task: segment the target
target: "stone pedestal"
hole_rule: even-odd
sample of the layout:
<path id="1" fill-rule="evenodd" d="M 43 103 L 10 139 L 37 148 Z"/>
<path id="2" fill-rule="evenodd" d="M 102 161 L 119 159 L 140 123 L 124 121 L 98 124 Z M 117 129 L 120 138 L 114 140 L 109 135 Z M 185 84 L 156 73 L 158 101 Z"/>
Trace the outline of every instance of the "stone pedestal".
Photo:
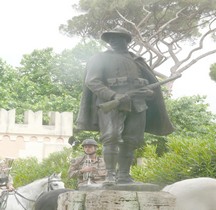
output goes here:
<path id="1" fill-rule="evenodd" d="M 71 191 L 61 194 L 58 199 L 58 210 L 174 210 L 175 202 L 175 198 L 171 194 L 164 192 L 155 190 L 159 186 L 150 184 L 145 184 L 141 183 L 139 187 L 137 183 L 133 185 L 122 185 L 108 186 L 109 189 L 100 185 L 90 186 L 86 186 L 85 190 L 81 189 L 78 191 Z"/>
<path id="2" fill-rule="evenodd" d="M 160 189 L 160 187 L 159 186 L 155 184 L 145 183 L 137 182 L 135 182 L 131 184 L 126 184 L 110 185 L 104 186 L 101 184 L 96 184 L 84 185 L 79 188 L 79 191 L 85 191 L 102 190 L 108 190 L 125 191 L 159 191 Z"/>

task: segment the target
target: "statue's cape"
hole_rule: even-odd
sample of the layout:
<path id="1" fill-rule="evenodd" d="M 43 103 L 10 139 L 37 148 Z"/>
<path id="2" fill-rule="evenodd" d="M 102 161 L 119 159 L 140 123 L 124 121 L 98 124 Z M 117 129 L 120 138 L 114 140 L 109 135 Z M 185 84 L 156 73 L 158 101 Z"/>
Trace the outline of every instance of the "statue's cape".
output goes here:
<path id="1" fill-rule="evenodd" d="M 148 108 L 147 110 L 146 127 L 145 132 L 150 133 L 156 135 L 167 135 L 173 132 L 173 127 L 169 119 L 164 102 L 163 95 L 160 87 L 154 89 L 154 99 L 147 101 Z M 92 131 L 99 131 L 98 122 L 96 102 L 96 97 L 84 84 L 83 91 L 77 121 L 77 129 L 81 130 Z M 137 57 L 132 52 L 131 55 L 136 63 L 142 71 L 144 77 L 148 80 L 150 84 L 158 82 L 158 81 L 153 72 L 150 68 L 141 57 Z"/>

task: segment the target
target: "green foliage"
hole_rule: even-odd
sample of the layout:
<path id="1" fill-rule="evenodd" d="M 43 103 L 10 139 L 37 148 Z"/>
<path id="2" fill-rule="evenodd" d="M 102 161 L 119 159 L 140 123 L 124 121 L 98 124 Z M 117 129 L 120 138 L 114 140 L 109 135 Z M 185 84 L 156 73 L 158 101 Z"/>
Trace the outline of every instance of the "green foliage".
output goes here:
<path id="1" fill-rule="evenodd" d="M 172 0 L 152 1 L 143 0 L 139 1 L 124 0 L 120 1 L 112 0 L 108 1 L 104 0 L 79 0 L 79 9 L 82 13 L 67 21 L 67 24 L 63 24 L 59 27 L 63 32 L 70 36 L 76 35 L 84 37 L 90 37 L 99 38 L 101 33 L 106 30 L 109 30 L 113 28 L 117 25 L 122 25 L 129 29 L 131 28 L 131 22 L 138 26 L 141 35 L 147 39 L 153 35 L 158 29 L 169 21 L 175 18 L 177 13 L 181 10 L 182 11 L 177 20 L 170 22 L 169 26 L 164 27 L 163 33 L 160 33 L 160 39 L 172 36 L 172 38 L 185 39 L 189 39 L 193 36 L 200 36 L 197 30 L 197 26 L 201 21 L 204 27 L 206 19 L 204 19 L 215 15 L 211 12 L 214 11 L 216 6 L 215 3 L 205 0 L 201 1 L 187 0 L 176 1 Z M 126 21 L 118 15 L 117 11 L 118 11 L 129 21 Z M 151 14 L 147 13 L 146 8 Z"/>
<path id="2" fill-rule="evenodd" d="M 45 177 L 49 176 L 54 173 L 61 173 L 62 175 L 62 179 L 65 184 L 65 188 L 75 189 L 77 185 L 77 180 L 75 179 L 69 179 L 68 176 L 68 171 L 70 164 L 71 159 L 77 157 L 78 157 L 84 154 L 83 151 L 81 144 L 80 144 L 75 147 L 69 148 L 64 148 L 63 151 L 50 153 L 49 157 L 48 157 L 42 160 L 42 162 L 37 162 L 39 161 L 35 158 L 29 158 L 23 159 L 19 158 L 14 161 L 12 169 L 11 174 L 13 177 L 14 181 L 14 185 L 16 188 L 28 184 L 33 181 Z M 98 155 L 101 155 L 101 152 L 102 148 L 100 144 L 99 145 L 97 152 Z"/>
<path id="3" fill-rule="evenodd" d="M 69 188 L 73 188 L 74 183 L 75 184 L 74 180 L 69 180 L 68 177 L 68 171 L 70 163 L 71 158 L 76 156 L 79 155 L 80 155 L 80 151 L 75 151 L 72 149 L 64 148 L 64 151 L 51 153 L 50 156 L 42 161 L 41 166 L 44 170 L 43 169 L 44 176 L 46 175 L 50 175 L 55 172 L 56 173 L 62 173 L 62 179 L 65 184 L 66 187 Z"/>
<path id="4" fill-rule="evenodd" d="M 19 82 L 19 79 L 17 71 L 11 66 L 1 59 L 0 60 L 0 101 L 0 107 L 3 108 L 8 109 L 12 109 L 18 105 L 17 101 L 13 99 L 16 99 L 16 93 L 15 86 L 16 88 Z"/>
<path id="5" fill-rule="evenodd" d="M 214 121 L 215 117 L 209 110 L 208 112 L 208 104 L 205 103 L 205 97 L 201 96 L 197 95 L 199 96 L 183 97 L 176 99 L 168 100 L 167 103 L 167 108 L 172 122 L 173 122 L 174 126 L 176 129 L 176 134 L 180 134 L 187 136 L 191 136 L 204 135 L 208 134 L 208 130 L 210 125 L 212 125 L 213 121 Z"/>
<path id="6" fill-rule="evenodd" d="M 60 55 L 55 54 L 51 48 L 48 48 L 43 50 L 35 50 L 29 55 L 24 55 L 21 64 L 22 66 L 18 68 L 20 75 L 20 83 L 18 95 L 18 100 L 26 101 L 25 106 L 26 107 L 20 106 L 24 109 L 28 108 L 33 110 L 54 111 L 60 111 L 60 112 L 73 109 L 73 105 L 77 100 L 70 94 L 70 90 L 65 88 L 62 81 L 59 78 L 60 70 L 62 69 L 58 68 L 59 60 Z"/>
<path id="7" fill-rule="evenodd" d="M 216 155 L 215 133 L 216 125 L 207 138 L 199 138 L 201 137 L 194 138 L 190 137 L 186 138 L 182 138 L 181 136 L 169 136 L 167 146 L 169 151 L 160 157 L 156 153 L 156 146 L 150 145 L 147 146 L 143 155 L 144 159 L 144 162 L 142 166 L 133 166 L 132 171 L 132 176 L 137 180 L 144 182 L 148 182 L 157 183 L 163 185 L 175 182 L 184 179 L 198 177 L 216 177 L 216 163 L 215 165 Z"/>
<path id="8" fill-rule="evenodd" d="M 166 100 L 166 105 L 171 121 L 175 127 L 175 131 L 171 136 L 181 136 L 182 138 L 195 137 L 199 136 L 204 138 L 208 138 L 209 133 L 211 133 L 215 128 L 215 120 L 214 122 L 216 116 L 209 111 L 208 110 L 208 104 L 205 103 L 205 96 L 191 96 L 189 97 L 184 97 L 176 99 L 172 99 L 168 98 Z M 166 136 L 157 136 L 146 133 L 144 138 L 145 142 L 144 146 L 136 151 L 136 157 L 141 157 L 146 144 L 156 145 L 156 153 L 160 156 L 166 152 L 167 152 L 167 144 L 168 140 Z"/>
<path id="9" fill-rule="evenodd" d="M 60 152 L 56 152 L 52 153 L 49 157 L 44 159 L 43 161 L 39 163 L 36 158 L 16 159 L 13 164 L 13 167 L 11 173 L 14 179 L 14 186 L 16 187 L 23 186 L 38 179 L 49 176 L 54 173 L 62 173 L 62 179 L 65 184 L 65 187 L 68 188 L 74 189 L 76 185 L 76 180 L 68 179 L 68 174 L 67 174 L 69 167 L 71 158 L 73 158 L 79 156 L 83 153 L 82 149 L 77 148 L 75 151 L 73 148 L 64 148 L 64 150 Z"/>
<path id="10" fill-rule="evenodd" d="M 21 66 L 17 68 L 13 68 L 5 63 L 4 61 L 0 60 L 0 80 L 1 84 L 0 89 L 0 106 L 7 110 L 12 109 L 16 109 L 16 113 L 18 117 L 17 122 L 23 121 L 23 112 L 27 110 L 37 111 L 42 110 L 44 114 L 44 124 L 48 123 L 47 118 L 49 111 L 56 111 L 60 112 L 69 111 L 73 112 L 75 120 L 79 107 L 79 103 L 82 90 L 82 84 L 86 60 L 100 49 L 102 49 L 98 43 L 89 41 L 85 43 L 79 43 L 77 46 L 70 50 L 65 50 L 60 54 L 54 53 L 52 48 L 48 48 L 40 50 L 35 50 L 30 54 L 24 55 L 21 61 Z"/>
<path id="11" fill-rule="evenodd" d="M 42 170 L 41 169 L 37 159 L 35 158 L 27 158 L 25 159 L 16 159 L 13 164 L 13 168 L 12 169 L 11 174 L 13 177 L 14 181 L 14 185 L 15 187 L 22 186 L 34 181 L 35 179 L 42 178 L 41 173 Z"/>
<path id="12" fill-rule="evenodd" d="M 214 81 L 216 81 L 216 63 L 214 64 L 212 64 L 210 68 L 210 74 L 209 72 L 210 78 Z"/>

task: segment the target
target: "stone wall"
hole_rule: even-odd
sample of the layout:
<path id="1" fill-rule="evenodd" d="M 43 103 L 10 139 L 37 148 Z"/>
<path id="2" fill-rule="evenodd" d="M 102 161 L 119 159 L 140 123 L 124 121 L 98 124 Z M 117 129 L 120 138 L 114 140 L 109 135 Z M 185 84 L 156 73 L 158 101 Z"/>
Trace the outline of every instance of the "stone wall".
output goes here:
<path id="1" fill-rule="evenodd" d="M 24 113 L 24 123 L 16 123 L 16 114 L 15 109 L 8 111 L 0 108 L 0 157 L 10 157 L 17 158 L 36 157 L 40 160 L 48 156 L 51 152 L 59 151 L 63 149 L 63 147 L 69 147 L 68 138 L 73 135 L 73 114 L 70 112 L 65 112 L 61 113 L 57 112 L 49 112 L 49 121 L 48 125 L 43 125 L 43 115 L 42 111 L 34 112 L 30 110 Z"/>

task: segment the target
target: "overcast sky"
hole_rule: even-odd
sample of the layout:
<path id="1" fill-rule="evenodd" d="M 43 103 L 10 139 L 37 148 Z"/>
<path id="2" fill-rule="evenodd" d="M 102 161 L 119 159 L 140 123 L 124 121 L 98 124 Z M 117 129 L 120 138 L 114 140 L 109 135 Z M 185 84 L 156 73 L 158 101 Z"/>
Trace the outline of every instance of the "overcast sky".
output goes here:
<path id="1" fill-rule="evenodd" d="M 1 29 L 0 38 L 0 57 L 8 61 L 13 64 L 18 64 L 23 54 L 31 53 L 35 49 L 39 49 L 49 47 L 53 47 L 57 51 L 61 51 L 66 48 L 71 48 L 75 45 L 74 40 L 59 33 L 58 28 L 60 24 L 64 24 L 69 19 L 73 16 L 72 4 L 73 0 L 0 0 L 0 25 Z"/>
<path id="2" fill-rule="evenodd" d="M 70 49 L 75 45 L 75 41 L 72 39 L 60 34 L 58 28 L 60 24 L 63 24 L 74 15 L 74 12 L 71 5 L 78 0 L 0 0 L 0 25 L 1 29 L 0 38 L 0 57 L 13 66 L 18 66 L 23 54 L 29 54 L 35 49 L 42 49 L 48 47 L 53 47 L 55 52 L 60 52 L 66 48 Z M 216 113 L 216 96 L 215 92 L 216 88 L 216 82 L 213 82 L 209 77 L 209 68 L 211 63 L 216 63 L 216 54 L 215 54 L 199 62 L 185 72 L 181 78 L 176 81 L 174 85 L 173 96 L 177 97 L 194 95 L 198 94 L 207 96 L 206 102 L 210 104 L 210 110 Z"/>

